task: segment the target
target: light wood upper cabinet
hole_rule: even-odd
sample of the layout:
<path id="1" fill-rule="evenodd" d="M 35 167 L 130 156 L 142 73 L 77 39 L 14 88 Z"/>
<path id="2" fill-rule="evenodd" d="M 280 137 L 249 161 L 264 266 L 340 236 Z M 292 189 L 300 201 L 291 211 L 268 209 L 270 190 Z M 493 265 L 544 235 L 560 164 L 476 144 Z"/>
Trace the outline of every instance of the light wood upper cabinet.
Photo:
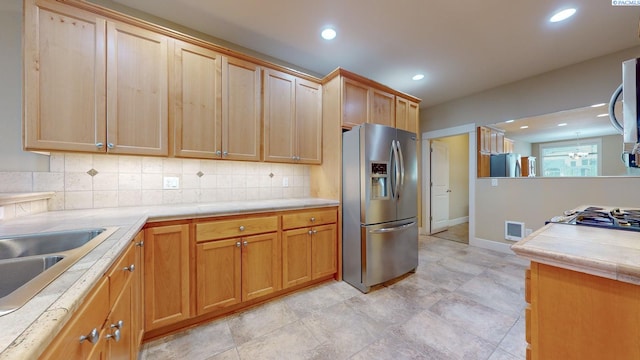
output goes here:
<path id="1" fill-rule="evenodd" d="M 395 95 L 373 88 L 370 89 L 371 105 L 370 117 L 368 122 L 376 124 L 387 125 L 385 126 L 395 127 Z"/>
<path id="2" fill-rule="evenodd" d="M 190 303 L 189 298 L 190 294 L 189 237 L 189 225 L 171 225 L 147 228 L 144 235 L 145 239 L 144 248 L 144 285 L 145 331 L 151 330 L 183 320 L 190 318 Z"/>
<path id="3" fill-rule="evenodd" d="M 95 144 L 106 141 L 106 125 L 105 98 L 106 90 L 106 21 L 93 14 L 52 2 L 27 0 L 25 4 L 24 25 L 24 147 L 28 150 L 62 150 L 96 152 L 104 152 L 105 148 L 99 149 Z"/>
<path id="4" fill-rule="evenodd" d="M 396 122 L 395 126 L 396 128 L 408 131 L 415 133 L 419 133 L 419 107 L 418 103 L 405 99 L 399 96 L 396 96 L 396 117 L 395 115 Z"/>
<path id="5" fill-rule="evenodd" d="M 174 62 L 170 89 L 171 93 L 174 134 L 174 154 L 179 157 L 212 158 L 239 160 L 260 160 L 260 67 L 254 64 L 225 56 L 205 48 L 176 40 L 174 51 Z"/>
<path id="6" fill-rule="evenodd" d="M 292 75 L 266 68 L 264 78 L 264 91 L 263 95 L 264 113 L 264 161 L 316 164 L 321 163 L 322 121 L 321 85 L 292 76 Z"/>
<path id="7" fill-rule="evenodd" d="M 372 123 L 395 127 L 395 95 L 346 77 L 342 77 L 342 104 L 343 108 L 342 119 L 342 127 L 349 128 L 365 123 Z"/>
<path id="8" fill-rule="evenodd" d="M 261 69 L 258 65 L 231 57 L 223 57 L 223 99 L 222 144 L 223 158 L 234 160 L 248 160 L 259 161 L 261 156 L 260 150 L 261 140 Z"/>
<path id="9" fill-rule="evenodd" d="M 112 22 L 107 22 L 107 137 L 109 152 L 127 154 L 168 155 L 168 109 L 167 105 L 168 93 L 168 38 L 156 33 L 129 25 Z"/>
<path id="10" fill-rule="evenodd" d="M 211 158 L 221 157 L 222 151 L 222 137 L 221 133 L 222 121 L 222 55 L 207 49 L 180 41 L 175 41 L 173 56 L 174 60 L 172 75 L 171 92 L 174 133 L 174 155 L 182 157 Z"/>

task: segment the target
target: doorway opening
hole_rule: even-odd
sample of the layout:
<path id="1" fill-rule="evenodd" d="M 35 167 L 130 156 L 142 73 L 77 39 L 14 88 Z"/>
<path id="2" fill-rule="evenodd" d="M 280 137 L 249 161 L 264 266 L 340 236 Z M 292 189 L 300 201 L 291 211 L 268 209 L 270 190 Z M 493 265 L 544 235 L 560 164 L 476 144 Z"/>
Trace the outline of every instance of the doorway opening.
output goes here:
<path id="1" fill-rule="evenodd" d="M 422 201 L 423 205 L 423 215 L 424 233 L 434 236 L 467 243 L 474 245 L 475 235 L 475 180 L 476 164 L 474 155 L 476 151 L 476 128 L 474 123 L 462 126 L 422 133 L 422 149 L 424 188 Z M 435 144 L 436 155 L 432 150 Z M 448 149 L 442 151 L 443 145 Z M 443 158 L 447 160 L 443 165 Z"/>

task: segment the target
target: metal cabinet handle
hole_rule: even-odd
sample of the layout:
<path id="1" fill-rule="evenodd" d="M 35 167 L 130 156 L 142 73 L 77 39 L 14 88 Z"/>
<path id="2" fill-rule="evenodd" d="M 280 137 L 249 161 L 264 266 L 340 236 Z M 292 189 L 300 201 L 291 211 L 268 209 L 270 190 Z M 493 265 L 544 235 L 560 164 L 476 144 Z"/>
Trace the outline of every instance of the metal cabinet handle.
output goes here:
<path id="1" fill-rule="evenodd" d="M 219 149 L 217 152 L 216 150 L 216 155 L 219 156 L 221 156 L 221 152 Z"/>
<path id="2" fill-rule="evenodd" d="M 236 247 L 238 247 L 238 249 L 241 245 L 241 243 L 240 242 L 236 242 Z"/>
<path id="3" fill-rule="evenodd" d="M 93 344 L 97 343 L 99 339 L 99 333 L 97 329 L 98 328 L 93 328 L 90 332 L 89 334 L 80 336 L 79 339 L 80 343 L 81 343 L 86 340 Z"/>
<path id="4" fill-rule="evenodd" d="M 312 235 L 313 233 L 312 229 L 311 231 L 310 229 L 308 232 L 309 235 Z"/>
<path id="5" fill-rule="evenodd" d="M 114 324 L 111 324 L 110 327 L 111 328 L 121 329 L 124 325 L 124 321 L 122 320 L 120 320 Z"/>
<path id="6" fill-rule="evenodd" d="M 310 220 L 311 222 L 315 222 L 316 218 L 315 220 L 315 217 L 311 217 Z"/>
<path id="7" fill-rule="evenodd" d="M 248 241 L 244 241 L 243 244 L 245 247 L 248 245 Z"/>
<path id="8" fill-rule="evenodd" d="M 244 226 L 240 226 L 239 229 L 239 231 L 244 231 L 245 229 L 245 227 Z"/>
<path id="9" fill-rule="evenodd" d="M 127 271 L 134 272 L 135 270 L 135 265 L 133 264 L 129 265 L 131 266 L 125 267 L 124 266 L 123 271 Z"/>
<path id="10" fill-rule="evenodd" d="M 317 234 L 317 230 L 313 230 L 313 234 Z"/>
<path id="11" fill-rule="evenodd" d="M 98 142 L 97 144 L 96 142 L 96 147 L 100 149 L 101 149 L 105 146 L 104 145 L 102 142 Z"/>
<path id="12" fill-rule="evenodd" d="M 109 149 L 113 149 L 114 148 L 114 144 L 112 143 L 108 143 L 107 146 Z"/>
<path id="13" fill-rule="evenodd" d="M 121 333 L 119 329 L 117 329 L 112 333 L 114 334 L 107 334 L 106 337 L 107 340 L 112 339 L 114 339 L 118 343 L 121 337 Z"/>
<path id="14" fill-rule="evenodd" d="M 144 246 L 144 241 L 143 241 L 136 243 L 135 246 L 142 247 Z"/>
<path id="15" fill-rule="evenodd" d="M 228 156 L 228 152 L 226 151 L 224 151 L 223 153 L 223 157 L 224 155 L 225 157 Z"/>

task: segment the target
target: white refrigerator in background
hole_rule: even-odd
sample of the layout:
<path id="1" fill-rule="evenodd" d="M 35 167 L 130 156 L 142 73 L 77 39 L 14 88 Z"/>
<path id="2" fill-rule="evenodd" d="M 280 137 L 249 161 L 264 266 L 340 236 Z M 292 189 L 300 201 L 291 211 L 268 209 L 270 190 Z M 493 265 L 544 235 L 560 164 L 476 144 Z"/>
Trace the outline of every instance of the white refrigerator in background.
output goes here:
<path id="1" fill-rule="evenodd" d="M 343 280 L 365 293 L 369 292 L 371 287 L 415 270 L 418 264 L 417 185 L 417 169 L 416 134 L 402 130 L 375 124 L 363 124 L 343 133 L 342 192 L 343 219 L 342 228 L 343 254 Z"/>

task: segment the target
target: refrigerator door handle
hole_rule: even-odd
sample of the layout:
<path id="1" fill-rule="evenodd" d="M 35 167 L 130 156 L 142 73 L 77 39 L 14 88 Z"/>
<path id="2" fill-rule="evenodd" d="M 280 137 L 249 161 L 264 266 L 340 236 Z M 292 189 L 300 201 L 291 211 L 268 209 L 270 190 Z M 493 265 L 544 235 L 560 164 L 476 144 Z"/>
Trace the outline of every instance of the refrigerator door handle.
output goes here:
<path id="1" fill-rule="evenodd" d="M 394 175 L 395 179 L 394 190 L 393 198 L 399 199 L 399 192 L 398 194 L 399 188 L 400 177 L 399 162 L 398 147 L 398 143 L 395 139 L 392 142 L 392 147 L 394 158 Z"/>
<path id="2" fill-rule="evenodd" d="M 396 142 L 396 146 L 398 150 L 399 157 L 400 173 L 400 183 L 398 189 L 398 200 L 400 196 L 400 192 L 404 185 L 404 179 L 405 175 L 404 162 L 403 155 L 399 140 L 397 141 Z"/>
<path id="3" fill-rule="evenodd" d="M 369 230 L 369 233 L 377 234 L 378 233 L 386 233 L 400 231 L 414 226 L 418 223 L 414 221 L 410 223 L 395 227 L 377 229 L 373 230 Z"/>

